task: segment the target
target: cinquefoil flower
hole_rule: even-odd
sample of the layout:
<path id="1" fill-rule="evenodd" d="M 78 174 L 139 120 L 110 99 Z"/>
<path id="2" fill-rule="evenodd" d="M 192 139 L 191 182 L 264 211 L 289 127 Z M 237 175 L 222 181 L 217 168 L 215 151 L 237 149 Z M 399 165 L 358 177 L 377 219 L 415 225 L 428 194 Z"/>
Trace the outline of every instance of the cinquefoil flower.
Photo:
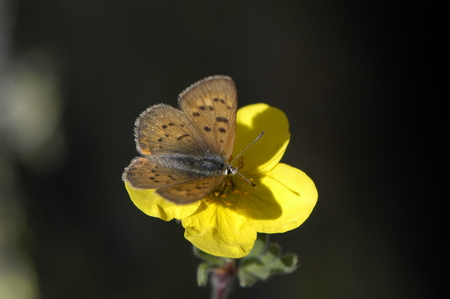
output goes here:
<path id="1" fill-rule="evenodd" d="M 316 204 L 318 193 L 312 180 L 301 170 L 279 162 L 285 151 L 290 139 L 288 120 L 282 110 L 263 104 L 254 104 L 238 109 L 236 138 L 233 156 L 237 155 L 264 130 L 264 136 L 245 152 L 239 163 L 241 173 L 252 181 L 258 187 L 254 188 L 238 175 L 226 177 L 227 183 L 224 188 L 199 201 L 185 205 L 178 205 L 168 201 L 156 194 L 153 189 L 139 190 L 126 184 L 127 191 L 135 205 L 146 214 L 164 220 L 179 219 L 185 229 L 185 238 L 198 248 L 212 255 L 233 258 L 240 258 L 248 254 L 252 248 L 258 233 L 282 233 L 299 227 L 308 217 Z"/>

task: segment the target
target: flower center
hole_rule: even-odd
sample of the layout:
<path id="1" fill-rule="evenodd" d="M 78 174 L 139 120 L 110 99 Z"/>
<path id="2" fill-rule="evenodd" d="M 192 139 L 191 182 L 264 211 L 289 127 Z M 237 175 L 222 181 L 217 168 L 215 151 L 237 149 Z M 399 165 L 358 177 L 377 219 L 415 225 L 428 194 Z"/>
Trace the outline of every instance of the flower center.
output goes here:
<path id="1" fill-rule="evenodd" d="M 248 191 L 243 191 L 237 188 L 241 183 L 241 182 L 245 183 L 253 181 L 252 177 L 248 179 L 244 178 L 242 174 L 238 173 L 241 176 L 238 178 L 235 176 L 230 175 L 225 177 L 219 187 L 205 199 L 206 204 L 212 203 L 216 199 L 220 199 L 224 204 L 228 205 L 237 204 L 239 197 L 233 196 L 228 197 L 228 194 L 235 195 L 241 195 L 247 196 L 251 193 Z M 237 169 L 241 170 L 244 166 L 244 158 L 242 155 L 238 161 Z M 236 180 L 233 183 L 233 178 Z"/>

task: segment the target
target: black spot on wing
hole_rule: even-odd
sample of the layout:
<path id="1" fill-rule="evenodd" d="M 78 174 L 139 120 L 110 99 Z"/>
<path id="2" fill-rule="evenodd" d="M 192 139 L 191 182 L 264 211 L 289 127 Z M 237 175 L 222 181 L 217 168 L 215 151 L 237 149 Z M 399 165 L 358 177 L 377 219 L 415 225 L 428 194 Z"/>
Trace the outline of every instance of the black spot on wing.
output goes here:
<path id="1" fill-rule="evenodd" d="M 216 121 L 219 122 L 229 123 L 228 122 L 229 120 L 227 118 L 219 116 L 220 117 L 216 117 Z"/>

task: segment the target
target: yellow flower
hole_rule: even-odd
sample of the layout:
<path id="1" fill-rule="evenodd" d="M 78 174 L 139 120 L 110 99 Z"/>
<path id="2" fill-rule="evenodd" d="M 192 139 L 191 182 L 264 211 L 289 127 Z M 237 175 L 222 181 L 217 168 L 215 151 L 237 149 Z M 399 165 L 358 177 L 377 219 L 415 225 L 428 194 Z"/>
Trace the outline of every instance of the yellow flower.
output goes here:
<path id="1" fill-rule="evenodd" d="M 237 115 L 237 126 L 236 139 L 233 156 L 238 154 L 264 130 L 265 135 L 244 153 L 244 159 L 240 161 L 240 172 L 258 187 L 254 188 L 238 175 L 226 177 L 225 180 L 229 180 L 229 188 L 193 203 L 185 205 L 178 205 L 168 201 L 156 194 L 153 189 L 138 190 L 125 183 L 128 192 L 135 205 L 146 214 L 163 220 L 180 219 L 185 231 L 185 238 L 198 248 L 212 255 L 233 258 L 240 258 L 248 254 L 253 246 L 258 232 L 263 233 L 282 233 L 297 228 L 307 219 L 316 204 L 318 193 L 312 180 L 303 172 L 298 169 L 279 162 L 285 151 L 290 139 L 288 120 L 282 110 L 263 104 L 253 104 L 239 109 Z"/>

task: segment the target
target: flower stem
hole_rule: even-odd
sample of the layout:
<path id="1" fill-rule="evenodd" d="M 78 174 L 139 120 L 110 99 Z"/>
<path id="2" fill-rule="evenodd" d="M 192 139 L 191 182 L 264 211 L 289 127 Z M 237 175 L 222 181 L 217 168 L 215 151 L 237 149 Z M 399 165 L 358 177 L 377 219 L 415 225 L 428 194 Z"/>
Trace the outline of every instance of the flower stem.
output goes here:
<path id="1" fill-rule="evenodd" d="M 214 270 L 212 274 L 211 282 L 212 286 L 212 294 L 211 299 L 226 299 L 231 290 L 232 284 L 237 273 L 237 269 L 235 267 L 235 259 L 232 259 L 231 261 L 225 264 L 220 268 Z"/>

